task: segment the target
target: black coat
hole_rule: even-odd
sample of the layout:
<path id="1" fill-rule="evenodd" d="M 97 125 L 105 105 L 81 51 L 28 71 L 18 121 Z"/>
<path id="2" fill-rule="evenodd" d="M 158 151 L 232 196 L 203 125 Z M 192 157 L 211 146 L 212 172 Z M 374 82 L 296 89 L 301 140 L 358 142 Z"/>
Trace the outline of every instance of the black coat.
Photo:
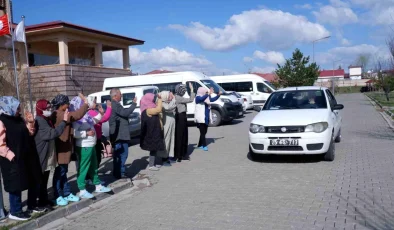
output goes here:
<path id="1" fill-rule="evenodd" d="M 29 135 L 29 132 L 23 119 L 19 117 L 10 116 L 2 114 L 0 118 L 6 129 L 6 140 L 7 146 L 15 155 L 14 160 L 10 162 L 7 158 L 0 157 L 0 165 L 2 173 L 5 192 L 19 192 L 28 189 L 29 185 L 34 186 L 34 185 L 38 186 L 39 185 L 42 174 L 41 168 L 33 137 Z"/>
<path id="2" fill-rule="evenodd" d="M 156 115 L 149 117 L 146 112 L 147 112 L 145 109 L 141 115 L 141 126 L 140 145 L 141 149 L 148 151 L 160 151 L 165 150 L 164 135 L 163 131 L 161 127 L 160 118 L 158 115 Z"/>

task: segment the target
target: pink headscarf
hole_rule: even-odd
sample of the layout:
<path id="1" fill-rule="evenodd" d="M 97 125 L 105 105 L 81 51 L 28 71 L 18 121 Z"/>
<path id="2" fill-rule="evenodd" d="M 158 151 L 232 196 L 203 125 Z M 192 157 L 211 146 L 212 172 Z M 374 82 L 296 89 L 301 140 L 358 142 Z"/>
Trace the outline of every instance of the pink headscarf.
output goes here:
<path id="1" fill-rule="evenodd" d="M 204 96 L 208 93 L 208 89 L 207 89 L 204 87 L 199 87 L 197 91 L 197 96 L 201 96 L 200 97 Z M 209 105 L 210 105 L 210 101 L 208 97 L 204 102 Z"/>
<path id="2" fill-rule="evenodd" d="M 140 108 L 141 114 L 147 109 L 154 108 L 156 107 L 156 103 L 154 102 L 155 96 L 155 95 L 151 93 L 146 93 L 141 99 L 140 104 Z"/>

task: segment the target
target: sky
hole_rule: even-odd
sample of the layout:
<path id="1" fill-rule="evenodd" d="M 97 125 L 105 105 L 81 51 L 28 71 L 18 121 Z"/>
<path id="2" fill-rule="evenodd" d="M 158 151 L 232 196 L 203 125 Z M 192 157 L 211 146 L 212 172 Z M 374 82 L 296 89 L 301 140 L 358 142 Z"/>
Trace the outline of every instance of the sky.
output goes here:
<path id="1" fill-rule="evenodd" d="M 18 22 L 21 16 L 25 16 L 27 25 L 59 20 L 134 38 L 145 40 L 145 45 L 129 47 L 132 72 L 143 74 L 155 69 L 163 69 L 177 71 L 199 71 L 209 75 L 235 74 L 239 73 L 256 72 L 266 73 L 274 71 L 278 63 L 283 64 L 285 60 L 291 57 L 293 51 L 298 48 L 307 56 L 314 57 L 321 69 L 343 68 L 347 71 L 349 65 L 354 64 L 360 55 L 370 56 L 369 67 L 377 60 L 389 58 L 389 53 L 386 44 L 388 37 L 394 33 L 394 0 L 324 0 L 320 1 L 304 0 L 171 0 L 147 0 L 143 1 L 117 0 L 108 1 L 100 0 L 91 1 L 71 0 L 64 1 L 44 0 L 13 0 L 14 21 Z M 122 56 L 120 51 L 104 53 L 104 65 L 110 67 L 122 67 Z M 331 37 L 314 43 L 316 52 L 313 52 L 313 41 L 327 36 Z"/>

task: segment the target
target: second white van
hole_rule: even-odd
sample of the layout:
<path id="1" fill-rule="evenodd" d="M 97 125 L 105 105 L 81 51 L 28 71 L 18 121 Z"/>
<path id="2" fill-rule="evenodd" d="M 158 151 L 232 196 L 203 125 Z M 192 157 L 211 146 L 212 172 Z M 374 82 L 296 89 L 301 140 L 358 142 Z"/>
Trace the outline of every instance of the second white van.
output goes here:
<path id="1" fill-rule="evenodd" d="M 200 86 L 208 89 L 212 87 L 215 93 L 221 92 L 223 93 L 219 100 L 211 103 L 212 113 L 212 124 L 209 126 L 217 126 L 224 122 L 228 122 L 243 116 L 243 108 L 241 103 L 239 103 L 236 97 L 230 94 L 226 93 L 226 91 L 215 82 L 207 76 L 199 72 L 193 72 L 190 71 L 186 72 L 175 72 L 159 74 L 143 75 L 108 78 L 104 80 L 103 90 L 109 90 L 113 88 L 123 88 L 139 86 L 157 86 L 160 91 L 169 91 L 174 92 L 176 85 L 181 83 L 187 85 L 187 91 L 183 97 L 190 98 L 190 91 L 189 82 L 193 85 L 194 91 L 195 93 Z M 195 103 L 189 103 L 187 106 L 187 111 L 188 121 L 193 121 L 194 117 Z"/>
<path id="2" fill-rule="evenodd" d="M 276 91 L 276 88 L 269 82 L 263 78 L 257 75 L 253 74 L 241 74 L 239 75 L 212 76 L 210 77 L 216 82 L 223 88 L 228 91 L 234 91 L 246 95 L 251 95 L 253 102 L 253 104 L 258 106 L 263 105 L 268 98 L 272 92 Z"/>
<path id="3" fill-rule="evenodd" d="M 139 135 L 141 130 L 140 109 L 140 100 L 145 93 L 150 93 L 157 94 L 160 90 L 155 86 L 146 86 L 144 87 L 136 87 L 124 88 L 120 89 L 122 96 L 120 104 L 126 108 L 130 107 L 135 97 L 137 97 L 137 104 L 136 108 L 129 118 L 129 131 L 131 138 Z M 88 95 L 96 98 L 96 103 L 101 104 L 106 111 L 106 104 L 105 104 L 107 100 L 111 100 L 110 93 L 110 89 L 105 91 L 98 92 Z M 104 136 L 109 137 L 109 126 L 108 122 L 104 122 L 102 128 Z"/>

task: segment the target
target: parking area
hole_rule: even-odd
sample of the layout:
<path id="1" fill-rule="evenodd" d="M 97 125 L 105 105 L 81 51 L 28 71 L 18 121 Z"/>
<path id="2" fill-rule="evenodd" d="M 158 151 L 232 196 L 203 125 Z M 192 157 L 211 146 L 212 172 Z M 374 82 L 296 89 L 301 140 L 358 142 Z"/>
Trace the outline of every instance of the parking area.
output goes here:
<path id="1" fill-rule="evenodd" d="M 69 220 L 66 224 L 56 227 L 60 229 L 229 229 L 394 229 L 394 132 L 387 127 L 387 123 L 362 94 L 338 95 L 338 102 L 344 104 L 342 133 L 343 139 L 336 147 L 336 159 L 332 162 L 320 161 L 320 157 L 302 156 L 282 156 L 266 157 L 257 162 L 251 161 L 248 157 L 248 127 L 255 113 L 251 111 L 246 117 L 231 124 L 215 128 L 210 128 L 208 132 L 209 152 L 193 150 L 190 162 L 175 163 L 173 166 L 151 174 L 154 185 L 138 193 L 123 194 L 105 206 Z M 128 161 L 130 165 L 146 161 L 148 154 L 135 145 L 131 149 L 131 156 Z M 189 127 L 191 150 L 198 140 L 198 131 L 196 127 Z"/>

